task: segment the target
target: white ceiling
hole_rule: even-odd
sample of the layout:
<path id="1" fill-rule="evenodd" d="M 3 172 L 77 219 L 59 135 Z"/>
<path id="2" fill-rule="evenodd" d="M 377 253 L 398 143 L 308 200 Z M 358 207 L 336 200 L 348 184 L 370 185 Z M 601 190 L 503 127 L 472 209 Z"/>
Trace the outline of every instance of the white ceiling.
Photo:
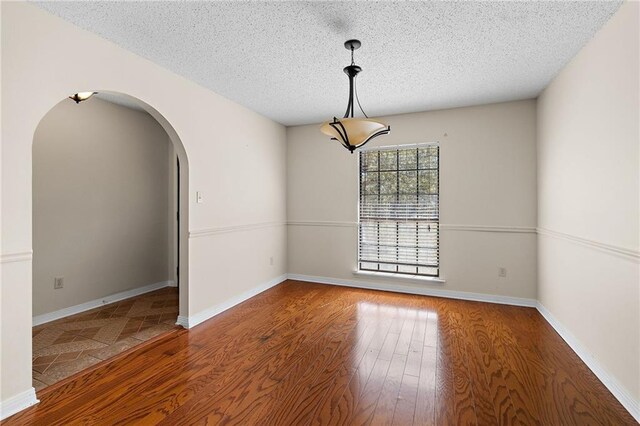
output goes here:
<path id="1" fill-rule="evenodd" d="M 316 123 L 344 113 L 348 96 L 348 81 L 341 68 L 349 64 L 349 53 L 342 45 L 347 38 L 359 38 L 363 44 L 354 57 L 363 70 L 358 79 L 359 99 L 370 116 L 430 110 L 535 97 L 620 6 L 621 1 L 572 2 L 115 2 L 37 2 L 39 6 L 81 27 L 101 35 L 119 45 L 285 125 Z"/>

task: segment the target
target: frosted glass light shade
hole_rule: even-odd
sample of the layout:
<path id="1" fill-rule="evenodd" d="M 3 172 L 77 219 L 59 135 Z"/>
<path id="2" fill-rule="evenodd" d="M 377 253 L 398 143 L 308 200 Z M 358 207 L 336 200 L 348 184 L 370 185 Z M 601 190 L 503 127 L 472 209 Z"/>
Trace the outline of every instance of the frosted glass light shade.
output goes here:
<path id="1" fill-rule="evenodd" d="M 334 118 L 334 120 L 323 123 L 320 130 L 325 134 L 338 141 L 351 151 L 363 145 L 371 139 L 377 136 L 389 133 L 390 129 L 387 125 L 381 122 L 369 119 L 351 118 L 343 118 L 339 120 Z"/>

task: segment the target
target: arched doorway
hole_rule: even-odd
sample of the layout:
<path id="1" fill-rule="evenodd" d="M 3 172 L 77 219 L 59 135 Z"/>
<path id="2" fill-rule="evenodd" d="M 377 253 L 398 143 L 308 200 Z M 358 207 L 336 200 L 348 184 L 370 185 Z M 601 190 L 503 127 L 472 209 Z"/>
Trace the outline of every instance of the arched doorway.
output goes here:
<path id="1" fill-rule="evenodd" d="M 105 303 L 109 307 L 116 307 L 115 303 L 129 296 L 138 296 L 149 291 L 158 291 L 161 286 L 174 284 L 178 286 L 179 300 L 179 310 L 181 314 L 185 314 L 188 304 L 188 248 L 187 241 L 188 219 L 188 162 L 184 148 L 176 132 L 167 120 L 156 110 L 147 104 L 133 97 L 124 94 L 108 91 L 96 91 L 96 96 L 76 104 L 72 99 L 64 99 L 50 110 L 41 120 L 34 135 L 33 160 L 34 187 L 33 191 L 34 245 L 33 282 L 32 286 L 42 281 L 38 261 L 38 235 L 39 230 L 36 224 L 36 219 L 43 220 L 35 213 L 38 206 L 37 200 L 51 196 L 51 194 L 42 195 L 42 190 L 36 192 L 36 186 L 44 180 L 36 177 L 38 159 L 45 155 L 55 158 L 55 147 L 51 147 L 49 152 L 40 153 L 40 149 L 35 145 L 43 123 L 49 121 L 50 115 L 61 108 L 66 110 L 66 119 L 70 121 L 78 119 L 87 120 L 87 116 L 74 118 L 74 111 L 88 111 L 87 107 L 93 103 L 94 115 L 90 126 L 85 122 L 80 121 L 64 123 L 67 139 L 76 139 L 69 137 L 75 133 L 84 133 L 78 137 L 76 142 L 103 142 L 103 139 L 98 140 L 105 132 L 109 132 L 110 140 L 119 142 L 127 144 L 127 138 L 132 138 L 129 142 L 136 138 L 142 138 L 137 132 L 145 132 L 149 133 L 146 150 L 142 153 L 142 148 L 134 148 L 134 154 L 141 156 L 154 157 L 150 160 L 145 158 L 147 164 L 165 158 L 165 163 L 154 165 L 155 169 L 167 167 L 167 200 L 170 200 L 166 213 L 168 218 L 166 224 L 172 228 L 167 233 L 166 243 L 172 242 L 172 249 L 167 253 L 174 259 L 166 263 L 174 272 L 167 275 L 168 279 L 161 281 L 154 280 L 148 285 L 112 294 L 107 290 L 105 294 L 86 302 L 77 304 L 54 311 L 54 315 L 49 314 L 38 315 L 42 309 L 36 309 L 34 303 L 34 325 L 38 326 L 44 323 L 49 323 L 74 314 L 82 316 L 81 312 L 87 311 L 87 320 L 82 322 L 87 325 L 84 329 L 75 327 L 68 335 L 60 337 L 60 341 L 56 342 L 58 349 L 63 344 L 74 346 L 72 351 L 60 352 L 56 349 L 48 352 L 37 347 L 34 340 L 33 354 L 34 366 L 36 359 L 52 361 L 53 355 L 57 355 L 56 361 L 60 361 L 60 365 L 69 371 L 69 367 L 61 363 L 67 361 L 61 357 L 77 356 L 82 350 L 83 359 L 103 360 L 105 355 L 109 353 L 109 348 L 100 347 L 101 342 L 109 341 L 113 336 L 104 336 L 80 341 L 84 332 L 85 338 L 88 333 L 100 334 L 119 333 L 118 326 L 118 321 L 106 323 L 107 319 L 103 317 L 89 317 L 89 313 L 96 311 L 96 304 Z M 105 206 L 105 217 L 96 219 L 92 216 L 92 223 L 97 223 L 96 229 L 101 227 L 100 232 L 94 235 L 85 225 L 84 229 L 85 235 L 75 235 L 75 238 L 65 238 L 64 233 L 57 233 L 61 252 L 68 248 L 64 246 L 70 244 L 76 245 L 83 244 L 85 250 L 102 250 L 105 246 L 117 255 L 115 261 L 107 256 L 103 256 L 106 263 L 111 262 L 110 270 L 118 269 L 118 265 L 126 263 L 126 257 L 131 255 L 132 263 L 136 258 L 133 254 L 156 248 L 154 246 L 162 243 L 158 239 L 147 241 L 147 246 L 137 246 L 137 241 L 130 239 L 118 239 L 118 233 L 127 234 L 130 228 L 135 235 L 136 228 L 146 224 L 143 215 L 146 210 L 128 211 L 127 198 L 116 198 L 120 204 L 115 208 L 107 204 L 114 200 L 108 198 L 109 194 L 113 195 L 115 191 L 125 192 L 129 182 L 119 179 L 120 190 L 112 184 L 110 188 L 105 186 L 103 181 L 96 178 L 95 182 L 83 182 L 76 176 L 67 184 L 81 186 L 83 190 L 57 192 L 57 196 L 73 198 L 73 204 L 78 212 L 74 211 L 70 213 L 66 210 L 64 214 L 76 215 L 79 222 L 83 213 L 99 216 L 102 212 L 100 206 Z M 114 159 L 118 154 L 118 146 L 109 146 L 110 152 L 91 152 L 91 150 L 99 151 L 100 147 L 94 143 L 93 147 L 75 147 L 84 149 L 83 154 L 74 158 L 76 162 L 86 162 L 83 170 L 88 171 L 87 176 L 88 181 L 92 180 L 91 168 L 102 169 L 112 175 L 122 174 L 126 177 L 131 177 L 131 187 L 144 186 L 139 182 L 134 181 L 137 175 L 131 173 L 131 169 L 139 166 L 148 168 L 150 165 L 143 166 L 126 158 L 131 152 L 123 151 L 121 159 L 123 164 L 114 163 Z M 154 197 L 147 197 L 143 200 L 137 200 L 151 185 L 155 175 L 147 173 L 143 178 L 147 180 L 145 188 L 137 188 L 138 191 L 130 191 L 133 195 L 129 197 L 130 204 L 144 205 L 145 201 L 150 201 Z M 156 155 L 149 143 L 154 143 L 153 139 L 161 139 L 165 146 L 166 158 L 161 154 Z M 162 312 L 162 301 L 157 294 L 156 299 L 142 300 L 136 300 L 136 308 L 140 305 L 145 309 L 145 303 L 160 303 L 160 309 L 155 312 Z M 103 265 L 85 264 L 83 280 L 88 282 L 86 269 L 94 270 L 99 277 Z M 92 347 L 82 347 L 90 340 L 96 340 L 98 347 L 92 349 L 105 348 L 100 357 L 91 351 Z M 122 122 L 101 123 L 102 116 L 98 117 L 97 123 L 95 114 L 102 114 L 108 122 L 107 116 Z M 82 202 L 81 197 L 87 197 L 87 201 L 93 199 L 93 209 L 83 210 L 84 205 L 90 202 Z M 142 232 L 148 234 L 158 230 L 157 226 L 145 228 Z M 123 114 L 127 115 L 129 112 L 135 116 L 130 121 L 122 120 Z M 149 265 L 144 263 L 136 267 L 143 273 Z M 126 223 L 128 227 L 109 227 L 114 223 Z M 124 350 L 136 345 L 128 343 L 119 347 Z M 146 213 L 151 213 L 155 206 L 147 206 Z M 51 287 L 58 285 L 58 277 L 55 277 Z M 55 169 L 56 163 L 50 161 L 48 166 Z M 46 277 L 56 275 L 49 269 Z M 109 315 L 109 309 L 103 309 L 102 314 Z M 174 325 L 177 321 L 177 311 L 172 321 Z M 116 320 L 120 319 L 117 312 L 112 315 Z M 78 246 L 69 251 L 78 253 Z M 101 256 L 105 253 L 98 253 L 90 259 Z M 54 293 L 50 293 L 52 297 L 65 293 Z M 140 331 L 136 335 L 137 339 L 144 332 Z M 65 167 L 64 161 L 60 161 L 61 167 Z M 118 167 L 122 167 L 118 171 L 110 170 Z M 137 214 L 137 222 L 131 218 Z M 117 251 L 128 252 L 125 256 Z M 158 219 L 149 218 L 150 223 Z M 66 342 L 70 337 L 75 340 Z M 54 373 L 48 379 L 53 380 Z M 44 337 L 51 340 L 51 335 Z M 163 318 L 164 323 L 170 321 Z M 81 366 L 82 361 L 75 364 Z M 94 109 L 101 104 L 100 109 Z M 64 280 L 59 283 L 64 286 Z M 57 329 L 65 328 L 59 325 Z M 123 138 L 121 142 L 116 139 Z M 68 223 L 70 218 L 65 218 Z M 103 222 L 108 222 L 105 227 Z M 73 149 L 73 146 L 65 148 Z M 34 302 L 36 300 L 34 290 Z M 183 269 L 178 267 L 184 265 Z M 135 122 L 135 126 L 130 123 Z M 95 205 L 97 200 L 97 210 Z"/>

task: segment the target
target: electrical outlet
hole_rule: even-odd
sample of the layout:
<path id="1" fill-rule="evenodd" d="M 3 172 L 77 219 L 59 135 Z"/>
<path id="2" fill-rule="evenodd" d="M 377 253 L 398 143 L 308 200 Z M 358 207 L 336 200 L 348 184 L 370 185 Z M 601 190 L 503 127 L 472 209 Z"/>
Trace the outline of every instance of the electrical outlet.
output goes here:
<path id="1" fill-rule="evenodd" d="M 273 266 L 274 264 L 274 259 L 272 255 L 270 258 L 270 265 Z"/>
<path id="2" fill-rule="evenodd" d="M 64 278 L 62 277 L 55 277 L 54 280 L 54 289 L 62 289 L 64 286 Z"/>
<path id="3" fill-rule="evenodd" d="M 506 277 L 507 275 L 507 269 L 504 267 L 499 267 L 498 270 L 498 276 L 501 277 Z"/>

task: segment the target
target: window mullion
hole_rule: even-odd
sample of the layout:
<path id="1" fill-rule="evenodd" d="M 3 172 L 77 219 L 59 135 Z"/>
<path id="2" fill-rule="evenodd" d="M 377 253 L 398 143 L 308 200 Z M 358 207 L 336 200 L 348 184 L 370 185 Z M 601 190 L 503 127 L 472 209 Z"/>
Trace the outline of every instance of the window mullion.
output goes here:
<path id="1" fill-rule="evenodd" d="M 418 218 L 419 200 L 420 187 L 419 186 L 419 148 L 416 148 L 416 163 L 415 161 L 416 167 L 416 219 Z M 416 246 L 415 250 L 416 258 L 416 265 L 420 264 L 419 263 L 419 223 L 417 219 L 415 224 L 416 232 Z M 416 274 L 420 273 L 419 272 L 419 266 L 416 266 Z"/>
<path id="2" fill-rule="evenodd" d="M 377 203 L 378 203 L 377 208 L 379 213 L 381 201 L 381 187 L 380 156 L 382 152 L 378 151 L 377 160 L 378 187 L 377 194 L 378 198 Z M 376 222 L 377 230 L 377 269 L 380 270 L 380 222 L 379 217 Z"/>
<path id="3" fill-rule="evenodd" d="M 396 204 L 394 213 L 396 217 L 396 272 L 399 272 L 399 267 L 398 263 L 400 262 L 399 249 L 399 226 L 398 209 L 400 201 L 400 177 L 399 150 L 396 150 Z"/>

